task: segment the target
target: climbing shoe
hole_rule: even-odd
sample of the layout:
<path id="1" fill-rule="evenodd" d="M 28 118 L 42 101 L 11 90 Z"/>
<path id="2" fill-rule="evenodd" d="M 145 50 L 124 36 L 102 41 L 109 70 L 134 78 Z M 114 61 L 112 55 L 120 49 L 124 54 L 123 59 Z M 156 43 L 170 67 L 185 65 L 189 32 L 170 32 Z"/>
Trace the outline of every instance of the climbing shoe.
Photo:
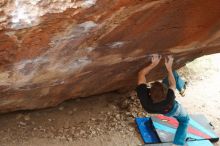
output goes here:
<path id="1" fill-rule="evenodd" d="M 180 92 L 179 92 L 182 97 L 186 96 L 185 95 L 186 86 L 188 83 L 186 80 L 183 88 Z"/>

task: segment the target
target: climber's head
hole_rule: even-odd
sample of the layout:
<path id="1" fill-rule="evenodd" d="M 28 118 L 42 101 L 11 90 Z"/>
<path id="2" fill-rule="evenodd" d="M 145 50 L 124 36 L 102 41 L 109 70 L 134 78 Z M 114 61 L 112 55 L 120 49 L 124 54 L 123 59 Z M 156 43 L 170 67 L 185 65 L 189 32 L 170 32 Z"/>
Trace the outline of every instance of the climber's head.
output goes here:
<path id="1" fill-rule="evenodd" d="M 153 101 L 154 102 L 158 102 L 166 98 L 167 91 L 167 87 L 163 85 L 165 84 L 162 83 L 157 81 L 153 83 L 152 82 L 150 92 L 151 98 Z"/>

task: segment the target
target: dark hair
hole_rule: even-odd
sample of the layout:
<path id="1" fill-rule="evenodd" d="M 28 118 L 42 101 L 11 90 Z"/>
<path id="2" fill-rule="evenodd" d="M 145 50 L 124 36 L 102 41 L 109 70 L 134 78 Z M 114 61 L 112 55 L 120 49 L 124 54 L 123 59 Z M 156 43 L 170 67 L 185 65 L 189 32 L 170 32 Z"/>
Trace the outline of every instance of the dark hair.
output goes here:
<path id="1" fill-rule="evenodd" d="M 157 81 L 151 84 L 150 92 L 151 100 L 152 98 L 153 102 L 157 103 L 155 102 L 159 102 L 166 98 L 167 91 L 167 87 L 164 86 L 163 83 Z"/>

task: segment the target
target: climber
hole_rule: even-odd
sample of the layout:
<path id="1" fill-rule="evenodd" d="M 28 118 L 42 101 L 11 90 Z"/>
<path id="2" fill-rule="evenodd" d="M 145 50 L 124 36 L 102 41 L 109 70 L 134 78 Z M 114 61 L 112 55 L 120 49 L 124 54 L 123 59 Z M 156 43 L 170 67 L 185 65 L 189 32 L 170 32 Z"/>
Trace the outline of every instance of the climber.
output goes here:
<path id="1" fill-rule="evenodd" d="M 169 55 L 165 57 L 165 65 L 168 75 L 163 81 L 162 83 L 158 81 L 156 81 L 151 84 L 151 89 L 148 84 L 147 86 L 146 79 L 146 75 L 148 75 L 151 70 L 157 66 L 160 61 L 162 57 L 160 55 L 154 54 L 153 53 L 151 60 L 151 64 L 140 70 L 138 74 L 138 81 L 136 89 L 137 95 L 139 98 L 142 106 L 148 113 L 157 114 L 162 114 L 166 116 L 173 117 L 177 119 L 179 123 L 179 125 L 176 131 L 173 143 L 173 145 L 181 145 L 181 146 L 185 144 L 187 134 L 187 130 L 189 119 L 188 113 L 184 110 L 180 103 L 178 103 L 175 99 L 175 93 L 176 87 L 179 91 L 182 96 L 186 88 L 185 83 L 180 77 L 177 73 L 176 71 L 172 72 L 173 57 Z"/>

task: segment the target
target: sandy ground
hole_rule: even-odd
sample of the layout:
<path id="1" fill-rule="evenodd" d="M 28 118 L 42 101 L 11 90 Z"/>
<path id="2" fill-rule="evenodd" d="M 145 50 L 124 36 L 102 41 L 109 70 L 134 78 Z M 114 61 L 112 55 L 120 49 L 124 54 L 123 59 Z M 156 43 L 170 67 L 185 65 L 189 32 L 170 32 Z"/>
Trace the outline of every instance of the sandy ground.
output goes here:
<path id="1" fill-rule="evenodd" d="M 134 117 L 139 116 L 143 117 L 148 115 L 142 109 L 134 91 L 130 92 L 131 93 L 122 94 L 114 92 L 97 96 L 81 99 L 70 100 L 65 102 L 57 107 L 42 110 L 30 111 L 22 111 L 0 115 L 0 145 L 3 146 L 117 146 L 139 146 L 144 144 L 139 134 L 134 121 Z M 213 55 L 200 58 L 189 64 L 178 71 L 189 81 L 185 97 L 180 97 L 177 92 L 177 98 L 187 110 L 190 114 L 204 114 L 211 123 L 215 126 L 215 130 L 218 135 L 220 135 L 220 86 L 220 70 L 219 61 L 220 55 Z M 220 145 L 220 143 L 216 143 L 215 146 Z"/>

